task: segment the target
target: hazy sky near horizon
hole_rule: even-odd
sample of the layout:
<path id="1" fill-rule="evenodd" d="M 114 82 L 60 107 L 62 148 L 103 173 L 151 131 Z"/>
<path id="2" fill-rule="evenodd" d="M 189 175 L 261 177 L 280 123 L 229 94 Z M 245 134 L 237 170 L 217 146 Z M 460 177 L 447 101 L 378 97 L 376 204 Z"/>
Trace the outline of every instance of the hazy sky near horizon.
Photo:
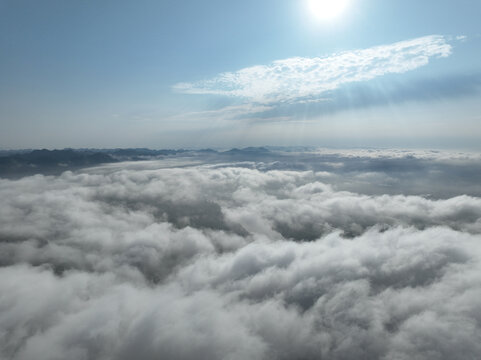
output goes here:
<path id="1" fill-rule="evenodd" d="M 218 0 L 150 0 L 130 1 L 0 0 L 0 148 L 119 147 L 226 147 L 256 145 L 292 145 L 480 148 L 481 138 L 481 24 L 481 1 L 475 0 L 404 0 L 350 0 L 343 12 L 334 17 L 316 16 L 311 0 L 222 1 Z"/>

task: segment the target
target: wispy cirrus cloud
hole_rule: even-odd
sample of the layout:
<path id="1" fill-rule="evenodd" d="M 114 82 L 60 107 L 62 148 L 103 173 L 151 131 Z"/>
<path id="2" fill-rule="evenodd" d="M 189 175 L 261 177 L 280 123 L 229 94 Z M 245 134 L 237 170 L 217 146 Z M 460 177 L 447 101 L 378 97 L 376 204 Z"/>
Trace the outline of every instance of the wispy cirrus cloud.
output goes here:
<path id="1" fill-rule="evenodd" d="M 327 92 L 337 89 L 344 84 L 370 80 L 387 74 L 402 73 L 413 70 L 428 64 L 431 58 L 448 57 L 453 50 L 446 37 L 439 35 L 432 35 L 386 45 L 378 46 L 366 49 L 342 52 L 324 57 L 296 57 L 275 61 L 270 64 L 249 67 L 233 72 L 221 73 L 213 78 L 197 82 L 190 82 L 179 83 L 173 86 L 174 90 L 187 94 L 201 94 L 222 95 L 240 98 L 262 104 L 289 103 L 297 103 L 318 98 Z"/>

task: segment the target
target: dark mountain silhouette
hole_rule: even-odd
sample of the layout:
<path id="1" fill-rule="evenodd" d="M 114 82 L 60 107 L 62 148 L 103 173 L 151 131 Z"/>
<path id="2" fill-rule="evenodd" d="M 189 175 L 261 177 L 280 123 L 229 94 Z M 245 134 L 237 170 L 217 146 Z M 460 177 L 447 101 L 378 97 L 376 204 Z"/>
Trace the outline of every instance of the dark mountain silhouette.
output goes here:
<path id="1" fill-rule="evenodd" d="M 115 162 L 116 160 L 109 154 L 100 152 L 78 151 L 72 149 L 56 150 L 49 150 L 43 149 L 22 153 L 24 152 L 15 153 L 8 155 L 0 156 L 0 176 L 5 177 L 17 177 L 36 174 L 57 174 L 69 169 L 73 169 L 107 163 Z"/>
<path id="2" fill-rule="evenodd" d="M 230 150 L 220 153 L 222 154 L 227 155 L 242 155 L 240 156 L 247 155 L 251 156 L 262 155 L 266 155 L 270 153 L 270 152 L 267 148 L 263 147 L 249 147 L 241 149 L 235 148 L 234 148 Z"/>
<path id="3" fill-rule="evenodd" d="M 52 175 L 60 173 L 67 170 L 73 170 L 96 165 L 121 161 L 135 161 L 157 159 L 173 156 L 192 155 L 206 156 L 219 154 L 216 150 L 210 149 L 193 150 L 177 149 L 162 149 L 154 150 L 146 148 L 117 148 L 113 149 L 74 149 L 52 150 L 43 149 L 39 150 L 4 150 L 0 151 L 0 177 L 15 178 L 37 174 L 48 174 Z"/>

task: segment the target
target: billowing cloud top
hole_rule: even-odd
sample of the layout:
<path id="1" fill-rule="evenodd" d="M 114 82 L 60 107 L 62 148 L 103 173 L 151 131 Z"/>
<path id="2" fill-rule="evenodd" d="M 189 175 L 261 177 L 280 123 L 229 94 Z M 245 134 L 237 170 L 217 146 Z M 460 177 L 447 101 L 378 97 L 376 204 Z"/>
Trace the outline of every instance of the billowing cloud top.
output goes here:
<path id="1" fill-rule="evenodd" d="M 476 359 L 481 352 L 481 197 L 464 195 L 466 182 L 479 185 L 479 170 L 470 173 L 464 168 L 479 169 L 479 157 L 439 156 L 422 160 L 408 153 L 337 156 L 331 153 L 316 159 L 314 153 L 296 154 L 266 164 L 253 149 L 224 154 L 224 163 L 215 162 L 179 167 L 160 161 L 113 164 L 59 176 L 38 175 L 17 180 L 0 180 L 0 358 L 17 360 L 124 359 L 207 359 L 211 360 L 278 359 Z M 410 194 L 373 195 L 339 189 L 343 177 L 345 183 L 370 183 L 373 188 L 407 182 L 413 189 L 422 178 L 429 182 L 450 171 L 453 197 L 436 199 Z M 297 165 L 325 162 L 324 171 L 287 169 L 294 159 Z M 248 164 L 245 153 L 252 153 Z"/>
<path id="2" fill-rule="evenodd" d="M 359 50 L 343 52 L 325 57 L 308 58 L 304 57 L 297 57 L 274 61 L 268 65 L 262 65 L 245 68 L 234 72 L 226 72 L 208 80 L 191 83 L 179 83 L 174 86 L 174 90 L 188 94 L 209 94 L 239 97 L 264 104 L 301 101 L 317 99 L 327 92 L 338 88 L 344 84 L 369 80 L 389 73 L 403 73 L 427 65 L 431 57 L 448 57 L 451 53 L 452 47 L 443 36 L 433 35 L 400 42 Z"/>

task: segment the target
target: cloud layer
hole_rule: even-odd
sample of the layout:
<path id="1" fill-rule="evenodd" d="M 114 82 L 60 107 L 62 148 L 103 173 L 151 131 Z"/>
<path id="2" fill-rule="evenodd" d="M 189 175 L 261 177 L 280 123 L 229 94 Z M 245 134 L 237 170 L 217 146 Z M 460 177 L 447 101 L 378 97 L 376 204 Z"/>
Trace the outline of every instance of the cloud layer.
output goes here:
<path id="1" fill-rule="evenodd" d="M 401 42 L 359 50 L 345 52 L 324 57 L 307 58 L 297 57 L 274 61 L 268 65 L 260 65 L 246 68 L 233 72 L 226 72 L 208 80 L 191 83 L 179 83 L 174 86 L 174 90 L 188 94 L 208 94 L 238 97 L 261 104 L 290 103 L 315 100 L 319 101 L 328 92 L 339 88 L 344 84 L 370 80 L 383 75 L 410 71 L 428 64 L 431 58 L 440 57 L 448 57 L 453 49 L 444 36 L 432 35 Z"/>
<path id="2" fill-rule="evenodd" d="M 8 359 L 410 359 L 474 359 L 481 351 L 481 244 L 481 198 L 463 194 L 462 188 L 454 198 L 436 199 L 410 195 L 366 195 L 337 189 L 326 171 L 261 170 L 224 164 L 159 169 L 157 161 L 99 167 L 82 173 L 67 172 L 58 177 L 33 176 L 17 180 L 0 180 L 0 357 Z"/>

